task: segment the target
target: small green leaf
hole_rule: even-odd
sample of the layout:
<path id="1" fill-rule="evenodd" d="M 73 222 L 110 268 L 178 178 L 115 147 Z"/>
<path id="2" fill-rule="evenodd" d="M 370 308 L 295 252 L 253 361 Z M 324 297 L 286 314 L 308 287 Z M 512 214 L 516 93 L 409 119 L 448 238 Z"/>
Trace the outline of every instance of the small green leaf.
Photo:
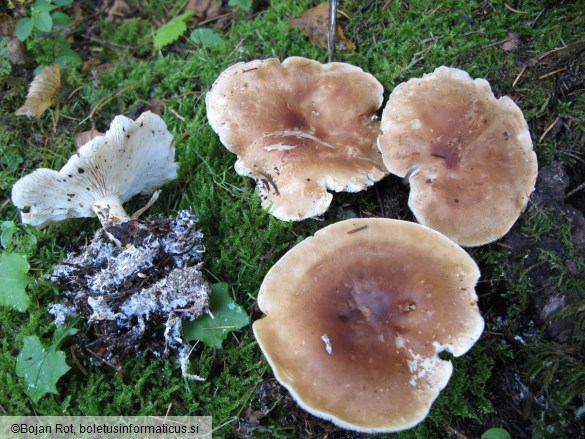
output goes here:
<path id="1" fill-rule="evenodd" d="M 70 369 L 65 360 L 65 353 L 57 350 L 62 342 L 67 336 L 76 334 L 77 330 L 69 326 L 59 329 L 55 332 L 51 346 L 47 349 L 43 345 L 37 336 L 28 336 L 24 338 L 24 345 L 22 350 L 17 358 L 16 371 L 17 376 L 25 379 L 26 387 L 26 392 L 35 403 L 46 393 L 58 393 L 56 386 L 57 381 Z"/>
<path id="2" fill-rule="evenodd" d="M 25 289 L 29 282 L 28 273 L 30 266 L 24 256 L 16 253 L 5 253 L 0 254 L 0 305 L 11 307 L 23 313 L 28 308 L 30 301 Z"/>
<path id="3" fill-rule="evenodd" d="M 220 43 L 222 39 L 221 35 L 214 30 L 207 28 L 198 28 L 193 31 L 190 35 L 191 40 L 196 43 L 206 48 L 210 48 L 215 46 Z"/>
<path id="4" fill-rule="evenodd" d="M 0 157 L 0 163 L 6 165 L 9 169 L 14 170 L 16 170 L 20 164 L 24 162 L 24 158 L 20 155 L 14 152 L 13 152 L 8 151 L 4 157 Z"/>
<path id="5" fill-rule="evenodd" d="M 481 439 L 511 439 L 511 437 L 510 433 L 506 430 L 502 428 L 490 428 L 482 434 Z"/>
<path id="6" fill-rule="evenodd" d="M 53 0 L 53 3 L 58 6 L 64 6 L 69 5 L 74 1 L 72 0 Z"/>
<path id="7" fill-rule="evenodd" d="M 238 6 L 247 12 L 249 12 L 252 8 L 252 6 L 253 0 L 229 0 L 229 6 Z"/>
<path id="8" fill-rule="evenodd" d="M 154 43 L 156 50 L 160 49 L 176 41 L 187 29 L 186 22 L 192 15 L 192 12 L 188 12 L 173 19 L 164 25 L 155 32 Z"/>
<path id="9" fill-rule="evenodd" d="M 52 19 L 55 24 L 63 26 L 67 26 L 71 24 L 71 20 L 69 16 L 62 12 L 58 11 L 51 14 Z"/>
<path id="10" fill-rule="evenodd" d="M 32 32 L 34 26 L 32 20 L 29 18 L 23 18 L 17 23 L 15 31 L 16 36 L 19 41 L 24 41 L 29 37 Z"/>
<path id="11" fill-rule="evenodd" d="M 184 336 L 186 340 L 199 340 L 214 348 L 221 348 L 223 341 L 229 332 L 240 329 L 249 323 L 248 317 L 243 308 L 231 300 L 228 291 L 228 285 L 225 283 L 218 283 L 211 286 L 210 305 L 210 310 L 214 318 L 208 315 L 201 316 L 196 320 L 184 323 Z"/>
<path id="12" fill-rule="evenodd" d="M 39 9 L 34 9 L 33 7 L 33 12 L 31 17 L 35 28 L 43 32 L 50 32 L 52 28 L 53 21 L 49 11 L 45 10 L 45 8 Z"/>
<path id="13" fill-rule="evenodd" d="M 73 50 L 69 48 L 66 48 L 61 51 L 59 56 L 55 59 L 55 63 L 59 65 L 63 68 L 70 66 L 77 66 L 82 64 L 82 60 L 78 53 Z"/>
<path id="14" fill-rule="evenodd" d="M 8 249 L 12 244 L 12 239 L 14 235 L 18 229 L 17 225 L 12 221 L 3 221 L 0 226 L 1 233 L 0 236 L 0 243 L 4 249 Z"/>

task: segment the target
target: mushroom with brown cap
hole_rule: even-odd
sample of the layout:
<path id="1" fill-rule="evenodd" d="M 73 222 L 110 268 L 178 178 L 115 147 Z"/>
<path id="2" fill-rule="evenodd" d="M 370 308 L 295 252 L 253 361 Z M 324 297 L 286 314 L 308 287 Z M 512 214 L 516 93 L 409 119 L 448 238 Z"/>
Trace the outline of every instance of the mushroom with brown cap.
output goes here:
<path id="1" fill-rule="evenodd" d="M 97 215 L 104 226 L 110 222 L 119 223 L 131 219 L 123 208 L 122 204 L 138 193 L 146 194 L 151 193 L 164 184 L 176 178 L 178 165 L 174 161 L 173 139 L 162 119 L 153 113 L 145 112 L 135 121 L 123 116 L 116 116 L 106 134 L 96 137 L 81 147 L 60 171 L 40 168 L 25 176 L 15 183 L 12 190 L 12 201 L 22 212 L 21 216 L 24 223 L 40 227 L 74 217 L 92 217 Z"/>
<path id="2" fill-rule="evenodd" d="M 526 121 L 517 105 L 509 97 L 495 98 L 487 81 L 482 79 L 473 79 L 465 72 L 456 68 L 439 67 L 434 72 L 398 85 L 390 96 L 381 120 L 381 133 L 378 142 L 386 167 L 393 173 L 401 177 L 408 176 L 411 187 L 409 206 L 419 222 L 441 232 L 461 245 L 476 246 L 491 242 L 506 234 L 526 207 L 530 194 L 534 189 L 537 173 L 537 162 Z"/>
<path id="3" fill-rule="evenodd" d="M 387 175 L 375 142 L 380 126 L 374 115 L 382 103 L 383 87 L 373 76 L 352 65 L 341 63 L 322 64 L 316 61 L 299 57 L 291 57 L 281 62 L 276 59 L 259 60 L 232 65 L 218 77 L 206 97 L 207 115 L 210 125 L 218 134 L 225 147 L 239 156 L 234 168 L 238 173 L 256 179 L 263 205 L 270 213 L 282 220 L 302 220 L 325 212 L 333 197 L 327 190 L 356 192 L 366 188 Z"/>
<path id="4" fill-rule="evenodd" d="M 485 325 L 478 309 L 474 287 L 479 276 L 477 265 L 459 246 L 436 231 L 414 223 L 389 219 L 373 218 L 342 221 L 324 228 L 289 251 L 273 266 L 264 279 L 258 297 L 259 307 L 267 316 L 253 323 L 253 331 L 276 376 L 303 408 L 344 428 L 367 432 L 394 432 L 412 427 L 425 417 L 433 401 L 446 385 L 452 372 L 452 364 L 437 355 L 446 350 L 457 356 L 464 354 L 477 341 Z"/>

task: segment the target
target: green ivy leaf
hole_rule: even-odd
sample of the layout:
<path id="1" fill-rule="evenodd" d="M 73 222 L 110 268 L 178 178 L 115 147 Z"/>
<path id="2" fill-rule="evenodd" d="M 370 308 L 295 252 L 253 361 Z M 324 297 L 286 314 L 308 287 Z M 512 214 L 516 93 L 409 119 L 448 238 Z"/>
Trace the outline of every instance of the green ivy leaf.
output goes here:
<path id="1" fill-rule="evenodd" d="M 506 430 L 502 428 L 490 428 L 482 434 L 481 439 L 511 439 L 511 437 L 510 433 Z"/>
<path id="2" fill-rule="evenodd" d="M 58 6 L 64 6 L 69 5 L 74 1 L 72 0 L 53 0 L 53 3 Z"/>
<path id="3" fill-rule="evenodd" d="M 53 22 L 52 18 L 50 14 L 51 6 L 45 6 L 36 8 L 33 7 L 31 17 L 34 27 L 39 30 L 43 32 L 50 32 L 52 28 Z"/>
<path id="4" fill-rule="evenodd" d="M 71 24 L 72 22 L 69 16 L 62 12 L 58 11 L 51 14 L 52 19 L 55 24 L 63 26 L 67 26 Z"/>
<path id="5" fill-rule="evenodd" d="M 46 349 L 37 336 L 28 336 L 24 338 L 24 346 L 17 358 L 16 371 L 17 376 L 24 378 L 26 385 L 26 392 L 35 403 L 46 393 L 58 393 L 56 386 L 57 381 L 70 369 L 65 360 L 65 353 L 57 350 L 65 338 L 70 335 L 74 335 L 77 331 L 74 327 L 69 326 L 58 329 L 54 335 L 52 345 Z"/>
<path id="6" fill-rule="evenodd" d="M 186 22 L 193 14 L 192 12 L 188 12 L 173 19 L 164 25 L 155 32 L 154 45 L 157 50 L 162 48 L 176 41 L 187 29 Z"/>
<path id="7" fill-rule="evenodd" d="M 34 26 L 32 20 L 29 18 L 24 18 L 19 20 L 16 26 L 15 33 L 19 41 L 25 41 L 29 37 L 32 32 Z"/>
<path id="8" fill-rule="evenodd" d="M 215 46 L 221 42 L 222 38 L 220 34 L 213 30 L 208 28 L 198 28 L 193 31 L 190 35 L 191 40 L 196 43 L 206 48 L 210 48 Z"/>
<path id="9" fill-rule="evenodd" d="M 218 283 L 211 286 L 210 303 L 210 310 L 214 317 L 213 319 L 208 315 L 204 315 L 193 321 L 185 323 L 183 327 L 184 331 L 184 338 L 187 340 L 199 340 L 214 348 L 221 348 L 223 341 L 229 332 L 240 329 L 249 323 L 248 317 L 243 308 L 231 300 L 228 291 L 228 285 L 225 283 Z"/>
<path id="10" fill-rule="evenodd" d="M 23 313 L 28 308 L 30 301 L 25 289 L 29 282 L 28 273 L 30 266 L 24 256 L 17 253 L 5 253 L 0 254 L 0 305 L 11 307 Z"/>
<path id="11" fill-rule="evenodd" d="M 238 6 L 244 10 L 244 11 L 249 12 L 252 8 L 252 6 L 253 0 L 229 0 L 229 6 Z"/>

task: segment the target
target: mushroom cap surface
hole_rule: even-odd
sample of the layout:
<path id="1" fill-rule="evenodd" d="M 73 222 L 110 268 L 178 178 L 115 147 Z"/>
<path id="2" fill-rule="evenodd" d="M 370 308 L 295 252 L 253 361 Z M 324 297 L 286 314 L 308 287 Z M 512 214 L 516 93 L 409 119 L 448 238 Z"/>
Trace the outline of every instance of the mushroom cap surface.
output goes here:
<path id="1" fill-rule="evenodd" d="M 375 120 L 375 114 L 382 104 L 383 87 L 373 76 L 354 66 L 344 63 L 322 64 L 316 61 L 299 57 L 291 57 L 281 62 L 277 59 L 256 60 L 231 66 L 218 77 L 206 97 L 207 115 L 210 124 L 226 148 L 239 156 L 234 168 L 238 173 L 256 179 L 263 206 L 276 217 L 283 220 L 302 220 L 325 212 L 333 197 L 327 190 L 356 192 L 366 188 L 387 174 L 375 142 L 379 131 L 379 121 Z"/>
<path id="2" fill-rule="evenodd" d="M 73 217 L 96 217 L 94 207 L 95 203 L 125 202 L 138 193 L 150 194 L 164 184 L 176 178 L 178 164 L 174 162 L 174 152 L 173 139 L 161 117 L 147 111 L 134 121 L 124 116 L 116 116 L 107 132 L 103 135 L 94 138 L 79 148 L 60 171 L 40 168 L 25 176 L 15 183 L 12 189 L 12 201 L 20 209 L 29 208 L 28 212 L 22 212 L 22 222 L 41 227 Z"/>
<path id="3" fill-rule="evenodd" d="M 534 189 L 537 173 L 537 162 L 527 124 L 521 111 L 509 97 L 496 99 L 487 80 L 473 79 L 465 72 L 456 68 L 439 67 L 434 72 L 398 85 L 390 96 L 381 120 L 381 133 L 377 141 L 385 163 L 390 172 L 402 177 L 408 176 L 411 187 L 409 206 L 419 222 L 441 232 L 461 245 L 476 246 L 491 242 L 506 234 L 526 207 L 530 194 Z"/>
<path id="4" fill-rule="evenodd" d="M 452 372 L 452 364 L 437 357 L 444 349 L 458 356 L 464 354 L 477 340 L 483 331 L 484 323 L 479 311 L 474 287 L 479 277 L 479 270 L 470 256 L 456 244 L 436 231 L 415 223 L 381 218 L 347 220 L 328 226 L 291 249 L 269 271 L 260 288 L 258 304 L 267 316 L 253 323 L 253 329 L 259 344 L 276 376 L 303 408 L 344 428 L 367 432 L 394 432 L 413 427 L 426 416 L 434 400 L 447 383 Z"/>

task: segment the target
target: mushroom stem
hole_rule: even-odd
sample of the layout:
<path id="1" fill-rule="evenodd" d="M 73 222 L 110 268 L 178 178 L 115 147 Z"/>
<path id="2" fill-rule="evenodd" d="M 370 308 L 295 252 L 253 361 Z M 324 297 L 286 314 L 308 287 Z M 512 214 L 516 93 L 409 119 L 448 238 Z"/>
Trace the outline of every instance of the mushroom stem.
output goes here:
<path id="1" fill-rule="evenodd" d="M 130 220 L 131 219 L 124 209 L 121 201 L 119 197 L 115 195 L 110 195 L 96 200 L 92 207 L 92 209 L 95 213 L 104 227 L 111 223 L 122 223 Z"/>
<path id="2" fill-rule="evenodd" d="M 329 64 L 334 61 L 335 52 L 335 48 L 337 28 L 337 0 L 331 0 L 329 6 L 329 16 L 328 39 L 328 53 L 329 51 L 328 59 Z"/>

